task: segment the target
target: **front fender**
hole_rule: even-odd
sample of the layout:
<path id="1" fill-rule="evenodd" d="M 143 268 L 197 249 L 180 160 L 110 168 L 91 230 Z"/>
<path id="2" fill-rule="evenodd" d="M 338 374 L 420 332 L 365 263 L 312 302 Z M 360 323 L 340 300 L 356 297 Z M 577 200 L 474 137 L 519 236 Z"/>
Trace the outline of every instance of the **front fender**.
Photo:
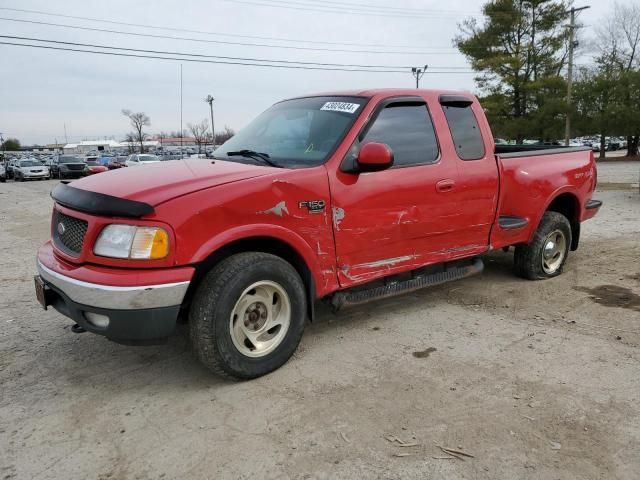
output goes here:
<path id="1" fill-rule="evenodd" d="M 323 286 L 330 286 L 325 276 L 328 272 L 323 272 L 316 254 L 311 246 L 298 234 L 282 226 L 262 223 L 240 226 L 224 230 L 200 246 L 194 254 L 190 262 L 192 264 L 197 264 L 203 261 L 212 254 L 225 246 L 237 241 L 258 237 L 267 237 L 275 239 L 287 244 L 292 249 L 302 258 L 311 274 L 318 289 L 316 295 L 321 296 L 325 294 Z"/>

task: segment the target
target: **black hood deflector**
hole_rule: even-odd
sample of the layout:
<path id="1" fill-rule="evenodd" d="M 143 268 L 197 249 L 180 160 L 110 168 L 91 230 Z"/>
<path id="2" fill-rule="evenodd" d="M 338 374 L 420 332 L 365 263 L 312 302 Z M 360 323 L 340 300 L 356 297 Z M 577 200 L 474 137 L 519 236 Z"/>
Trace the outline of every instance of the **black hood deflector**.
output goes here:
<path id="1" fill-rule="evenodd" d="M 142 202 L 120 198 L 100 193 L 88 191 L 70 186 L 66 184 L 61 183 L 55 187 L 51 193 L 51 197 L 58 203 L 68 208 L 95 215 L 133 218 L 137 218 L 154 213 L 154 208 L 149 204 Z"/>

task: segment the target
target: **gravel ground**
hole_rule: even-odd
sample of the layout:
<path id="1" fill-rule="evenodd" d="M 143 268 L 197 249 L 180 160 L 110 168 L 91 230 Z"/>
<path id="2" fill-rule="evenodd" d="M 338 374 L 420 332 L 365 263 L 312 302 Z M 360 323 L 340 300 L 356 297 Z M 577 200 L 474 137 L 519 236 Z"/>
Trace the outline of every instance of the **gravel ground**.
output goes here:
<path id="1" fill-rule="evenodd" d="M 334 314 L 321 309 L 317 322 L 308 326 L 297 354 L 282 369 L 252 382 L 236 383 L 213 377 L 192 357 L 183 328 L 162 347 L 120 347 L 92 334 L 71 334 L 69 321 L 53 311 L 44 312 L 35 302 L 32 283 L 35 249 L 48 237 L 51 182 L 0 184 L 1 257 L 0 288 L 0 479 L 314 478 L 581 479 L 636 479 L 640 477 L 640 354 L 640 197 L 637 190 L 618 185 L 638 181 L 617 164 L 601 165 L 599 198 L 606 203 L 598 216 L 584 225 L 581 249 L 571 255 L 563 276 L 538 283 L 516 279 L 511 272 L 511 253 L 496 252 L 486 257 L 487 270 L 480 276 Z M 436 445 L 457 448 L 474 456 L 448 460 Z M 403 446 L 384 437 L 392 435 L 416 446 Z"/>

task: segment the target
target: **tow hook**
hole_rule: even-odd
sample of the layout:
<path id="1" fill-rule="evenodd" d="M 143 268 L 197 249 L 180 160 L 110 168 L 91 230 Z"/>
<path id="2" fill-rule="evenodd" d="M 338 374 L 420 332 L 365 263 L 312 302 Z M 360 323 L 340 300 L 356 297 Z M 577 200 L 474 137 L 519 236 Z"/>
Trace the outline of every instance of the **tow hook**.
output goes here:
<path id="1" fill-rule="evenodd" d="M 85 329 L 81 326 L 79 324 L 75 324 L 71 327 L 71 331 L 74 333 L 78 334 L 86 332 L 86 329 Z"/>

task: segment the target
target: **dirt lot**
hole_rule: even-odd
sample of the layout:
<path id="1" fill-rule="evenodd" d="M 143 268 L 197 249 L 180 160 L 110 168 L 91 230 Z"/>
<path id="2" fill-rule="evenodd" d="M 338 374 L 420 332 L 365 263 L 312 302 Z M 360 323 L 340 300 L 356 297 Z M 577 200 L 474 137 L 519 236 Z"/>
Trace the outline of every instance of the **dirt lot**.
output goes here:
<path id="1" fill-rule="evenodd" d="M 69 321 L 53 311 L 43 312 L 35 302 L 32 283 L 35 250 L 48 237 L 51 182 L 0 184 L 0 263 L 0 479 L 312 478 L 471 479 L 640 479 L 640 194 L 629 185 L 637 181 L 638 168 L 608 164 L 601 167 L 601 185 L 596 197 L 606 202 L 599 216 L 584 225 L 582 247 L 570 257 L 565 273 L 557 279 L 540 282 L 522 281 L 511 275 L 511 254 L 499 252 L 488 255 L 483 275 L 334 315 L 322 309 L 318 320 L 308 327 L 299 350 L 285 367 L 259 380 L 235 384 L 212 376 L 193 359 L 183 329 L 162 347 L 124 347 L 90 334 L 72 334 Z M 458 448 L 475 456 L 463 460 L 446 458 L 436 445 Z M 403 447 L 384 438 L 389 434 L 418 446 Z"/>

